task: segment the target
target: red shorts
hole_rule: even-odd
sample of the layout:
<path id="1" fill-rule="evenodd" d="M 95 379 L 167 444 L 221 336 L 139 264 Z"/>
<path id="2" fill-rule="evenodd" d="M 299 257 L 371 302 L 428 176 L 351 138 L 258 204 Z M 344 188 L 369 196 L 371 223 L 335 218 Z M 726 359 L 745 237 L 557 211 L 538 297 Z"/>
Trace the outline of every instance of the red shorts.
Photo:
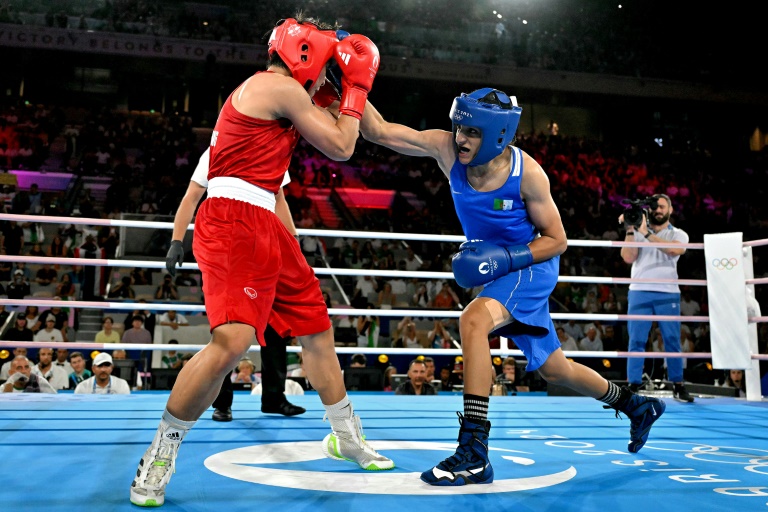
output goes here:
<path id="1" fill-rule="evenodd" d="M 206 311 L 212 330 L 225 323 L 234 322 L 249 324 L 255 328 L 258 342 L 265 345 L 263 334 L 268 322 L 281 336 L 298 336 L 315 334 L 327 330 L 331 325 L 318 280 L 302 254 L 299 244 L 274 213 L 242 201 L 216 197 L 206 199 L 200 207 L 195 222 L 193 245 L 194 256 L 201 270 Z"/>

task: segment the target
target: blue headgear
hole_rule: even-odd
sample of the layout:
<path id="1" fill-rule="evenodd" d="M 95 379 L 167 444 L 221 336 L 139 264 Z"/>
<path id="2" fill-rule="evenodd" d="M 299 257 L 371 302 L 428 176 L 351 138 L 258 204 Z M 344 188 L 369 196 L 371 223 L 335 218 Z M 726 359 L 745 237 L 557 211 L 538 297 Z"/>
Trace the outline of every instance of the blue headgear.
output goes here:
<path id="1" fill-rule="evenodd" d="M 510 97 L 503 92 L 492 88 L 483 88 L 468 94 L 464 93 L 454 99 L 450 114 L 453 125 L 453 131 L 455 136 L 457 125 L 472 127 L 479 129 L 482 133 L 482 143 L 475 157 L 468 165 L 475 166 L 485 164 L 503 152 L 515 137 L 516 130 L 520 120 L 522 110 L 517 104 L 515 96 Z M 508 108 L 483 101 L 490 93 L 494 93 L 501 103 L 509 106 Z"/>

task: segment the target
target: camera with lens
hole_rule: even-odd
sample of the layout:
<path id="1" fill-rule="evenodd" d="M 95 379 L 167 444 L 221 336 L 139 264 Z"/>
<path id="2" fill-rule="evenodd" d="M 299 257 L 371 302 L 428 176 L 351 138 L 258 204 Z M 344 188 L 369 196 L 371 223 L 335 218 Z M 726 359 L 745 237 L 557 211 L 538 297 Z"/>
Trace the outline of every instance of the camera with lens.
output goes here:
<path id="1" fill-rule="evenodd" d="M 650 196 L 643 199 L 624 199 L 620 203 L 628 207 L 623 211 L 624 219 L 624 225 L 625 229 L 632 227 L 638 230 L 642 223 L 643 217 L 650 218 L 650 212 L 656 209 L 658 202 L 657 196 Z"/>

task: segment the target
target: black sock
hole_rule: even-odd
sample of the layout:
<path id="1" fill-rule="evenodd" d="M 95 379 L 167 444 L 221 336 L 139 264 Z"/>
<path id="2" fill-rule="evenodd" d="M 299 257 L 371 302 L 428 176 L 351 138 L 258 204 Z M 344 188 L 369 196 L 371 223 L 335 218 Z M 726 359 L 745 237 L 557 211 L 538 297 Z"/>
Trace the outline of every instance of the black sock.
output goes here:
<path id="1" fill-rule="evenodd" d="M 617 408 L 623 405 L 631 395 L 631 391 L 626 388 L 620 388 L 610 381 L 608 381 L 608 392 L 597 400 L 603 402 L 612 407 Z"/>
<path id="2" fill-rule="evenodd" d="M 487 421 L 488 413 L 489 397 L 477 396 L 479 395 L 463 394 L 464 410 L 464 415 L 468 418 L 477 421 Z"/>

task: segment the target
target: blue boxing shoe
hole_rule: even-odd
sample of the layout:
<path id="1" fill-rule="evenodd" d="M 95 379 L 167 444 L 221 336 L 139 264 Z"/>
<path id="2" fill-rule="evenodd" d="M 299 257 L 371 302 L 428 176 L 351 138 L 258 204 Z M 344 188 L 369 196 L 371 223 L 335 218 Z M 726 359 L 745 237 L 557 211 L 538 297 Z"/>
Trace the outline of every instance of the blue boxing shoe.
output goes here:
<path id="1" fill-rule="evenodd" d="M 446 459 L 430 470 L 421 473 L 421 480 L 431 485 L 440 486 L 461 486 L 471 484 L 489 484 L 493 482 L 494 473 L 488 457 L 488 441 L 490 426 L 490 422 L 470 419 L 457 412 L 461 426 L 458 439 L 459 445 L 454 455 Z"/>
<path id="2" fill-rule="evenodd" d="M 628 444 L 628 451 L 632 453 L 636 453 L 646 444 L 651 427 L 661 416 L 664 412 L 666 407 L 665 403 L 657 398 L 644 396 L 633 393 L 626 387 L 622 387 L 622 394 L 629 393 L 629 395 L 622 405 L 618 406 L 612 408 L 616 409 L 616 416 L 619 417 L 619 412 L 623 412 L 630 420 L 630 440 Z M 611 408 L 610 406 L 604 406 L 607 408 Z"/>

